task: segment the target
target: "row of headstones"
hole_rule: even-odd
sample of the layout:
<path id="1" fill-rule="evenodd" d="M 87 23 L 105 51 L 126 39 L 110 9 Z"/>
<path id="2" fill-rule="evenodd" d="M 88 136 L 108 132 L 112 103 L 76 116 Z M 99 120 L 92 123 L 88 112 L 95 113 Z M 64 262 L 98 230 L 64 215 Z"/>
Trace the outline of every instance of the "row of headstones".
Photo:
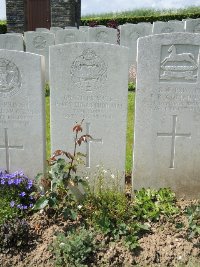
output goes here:
<path id="1" fill-rule="evenodd" d="M 150 187 L 154 188 L 165 187 L 170 187 L 179 195 L 185 195 L 189 197 L 200 197 L 200 74 L 199 67 L 200 35 L 191 33 L 173 33 L 169 34 L 153 35 L 138 39 L 138 60 L 135 121 L 134 152 L 133 188 Z M 86 155 L 86 169 L 90 172 L 96 172 L 95 165 L 102 165 L 105 169 L 116 170 L 121 174 L 125 169 L 125 156 L 126 138 L 128 49 L 120 46 L 101 43 L 74 43 L 50 47 L 51 126 L 51 146 L 52 152 L 57 149 L 72 151 L 74 138 L 70 133 L 75 122 L 84 119 L 83 127 L 86 134 L 90 134 L 94 138 L 80 148 Z M 10 170 L 22 169 L 31 177 L 44 168 L 45 156 L 45 118 L 43 86 L 44 88 L 43 62 L 44 58 L 38 55 L 14 51 L 0 50 L 0 152 L 1 167 Z M 124 186 L 124 177 L 120 183 Z"/>
<path id="2" fill-rule="evenodd" d="M 0 49 L 4 49 L 24 51 L 30 52 L 45 56 L 46 66 L 46 81 L 50 78 L 48 72 L 49 68 L 49 46 L 66 43 L 77 42 L 100 42 L 117 44 L 118 38 L 118 33 L 116 29 L 109 28 L 101 26 L 93 28 L 85 26 L 80 26 L 80 31 L 73 27 L 67 27 L 64 29 L 57 27 L 53 27 L 49 30 L 44 28 L 40 28 L 36 29 L 36 32 L 24 32 L 24 41 L 22 35 L 18 34 L 4 34 L 0 35 Z M 176 32 L 185 32 L 183 31 L 198 33 L 200 32 L 200 19 L 189 19 L 191 20 L 162 22 L 158 21 L 153 23 L 153 26 L 151 23 L 125 24 L 119 27 L 120 29 L 120 45 L 122 45 L 130 48 L 129 53 L 129 66 L 136 65 L 137 43 L 138 38 L 153 34 Z"/>

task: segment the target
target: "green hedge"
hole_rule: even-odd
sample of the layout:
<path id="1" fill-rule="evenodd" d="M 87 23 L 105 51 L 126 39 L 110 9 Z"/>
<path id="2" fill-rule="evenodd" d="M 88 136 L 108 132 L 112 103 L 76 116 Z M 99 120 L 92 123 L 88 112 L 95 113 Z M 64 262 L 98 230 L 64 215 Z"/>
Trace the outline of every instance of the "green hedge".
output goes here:
<path id="1" fill-rule="evenodd" d="M 84 25 L 90 25 L 94 23 L 97 25 L 103 25 L 107 26 L 107 25 L 109 22 L 114 20 L 118 25 L 121 25 L 127 23 L 131 23 L 136 24 L 142 22 L 149 22 L 153 23 L 155 21 L 163 21 L 176 20 L 180 20 L 190 18 L 196 19 L 194 18 L 200 18 L 200 13 L 196 14 L 191 13 L 191 14 L 184 15 L 176 14 L 167 15 L 149 16 L 130 17 L 114 18 L 106 18 L 98 19 L 100 18 L 85 19 L 81 19 L 81 24 Z"/>
<path id="2" fill-rule="evenodd" d="M 7 32 L 7 26 L 5 21 L 0 21 L 0 34 L 3 34 Z"/>

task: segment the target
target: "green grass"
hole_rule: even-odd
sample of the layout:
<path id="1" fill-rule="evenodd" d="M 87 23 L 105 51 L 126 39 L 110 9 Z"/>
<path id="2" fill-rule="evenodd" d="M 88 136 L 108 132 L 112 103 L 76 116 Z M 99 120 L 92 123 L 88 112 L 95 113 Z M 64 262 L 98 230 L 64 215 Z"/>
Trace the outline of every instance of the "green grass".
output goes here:
<path id="1" fill-rule="evenodd" d="M 105 13 L 101 14 L 89 14 L 81 17 L 84 19 L 95 18 L 116 18 L 121 17 L 119 18 L 128 17 L 149 16 L 161 15 L 182 14 L 186 14 L 192 13 L 197 14 L 195 13 L 200 13 L 200 6 L 198 7 L 191 6 L 191 7 L 184 8 L 178 9 L 158 9 L 148 8 L 138 9 L 120 12 Z"/>
<path id="2" fill-rule="evenodd" d="M 126 149 L 127 149 L 126 156 L 126 171 L 127 173 L 131 173 L 132 167 L 132 156 L 133 136 L 133 132 L 134 114 L 134 110 L 135 96 L 135 92 L 129 92 L 128 95 L 128 111 L 127 130 L 127 138 Z M 49 158 L 50 154 L 50 97 L 48 96 L 46 96 L 46 152 L 46 157 Z"/>

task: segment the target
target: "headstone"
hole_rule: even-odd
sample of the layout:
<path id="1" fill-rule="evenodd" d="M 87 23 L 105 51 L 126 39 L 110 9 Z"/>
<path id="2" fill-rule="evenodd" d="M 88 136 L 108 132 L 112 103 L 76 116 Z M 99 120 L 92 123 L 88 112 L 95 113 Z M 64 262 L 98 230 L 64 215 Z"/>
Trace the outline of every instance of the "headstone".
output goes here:
<path id="1" fill-rule="evenodd" d="M 44 79 L 42 70 L 44 62 L 41 56 L 23 52 L 4 50 L 0 50 L 0 168 L 12 172 L 21 170 L 31 178 L 34 178 L 38 172 L 43 172 L 45 164 L 45 132 L 44 91 Z"/>
<path id="2" fill-rule="evenodd" d="M 81 31 L 88 32 L 89 26 L 79 26 L 79 30 Z"/>
<path id="3" fill-rule="evenodd" d="M 137 39 L 140 37 L 146 36 L 151 34 L 152 32 L 152 25 L 149 23 L 129 24 L 128 23 L 121 26 L 120 27 L 120 44 L 129 48 L 129 67 L 133 66 L 132 65 L 136 66 L 136 62 L 137 46 Z"/>
<path id="4" fill-rule="evenodd" d="M 50 30 L 50 32 L 56 34 L 56 33 L 58 30 L 62 30 L 64 28 L 58 27 L 51 27 Z"/>
<path id="5" fill-rule="evenodd" d="M 86 42 L 88 36 L 86 32 L 80 31 L 77 29 L 71 29 L 67 30 L 60 30 L 56 32 L 55 43 L 58 44 L 68 43 L 75 42 Z"/>
<path id="6" fill-rule="evenodd" d="M 36 28 L 36 32 L 49 32 L 49 29 L 45 28 Z"/>
<path id="7" fill-rule="evenodd" d="M 189 19 L 188 21 L 188 18 L 185 22 L 185 28 L 186 32 L 200 33 L 200 19 Z"/>
<path id="8" fill-rule="evenodd" d="M 153 22 L 153 26 L 152 33 L 155 34 L 167 33 L 178 32 L 184 32 L 184 22 L 182 21 L 167 21 L 169 22 L 155 21 L 157 22 Z"/>
<path id="9" fill-rule="evenodd" d="M 89 42 L 102 42 L 106 43 L 117 44 L 118 37 L 118 33 L 116 29 L 103 27 L 92 27 L 88 29 L 88 38 Z"/>
<path id="10" fill-rule="evenodd" d="M 24 42 L 22 34 L 13 34 L 9 33 L 11 34 L 0 34 L 0 49 L 6 49 L 11 50 L 24 51 Z"/>
<path id="11" fill-rule="evenodd" d="M 45 57 L 45 77 L 48 82 L 49 78 L 49 46 L 54 45 L 55 43 L 55 37 L 53 33 L 41 32 L 25 32 L 24 35 L 25 42 L 26 52 L 29 52 L 37 54 L 42 55 Z"/>
<path id="12" fill-rule="evenodd" d="M 200 90 L 199 52 L 200 44 L 200 35 L 188 33 L 174 33 L 172 34 L 166 34 L 149 36 L 140 39 L 138 45 L 138 60 L 137 75 L 136 98 L 134 154 L 133 188 L 138 189 L 144 187 L 158 188 L 163 187 L 170 187 L 180 196 L 196 198 L 200 198 Z"/>
<path id="13" fill-rule="evenodd" d="M 80 122 L 83 118 L 83 134 L 88 133 L 94 138 L 77 149 L 86 155 L 86 166 L 85 171 L 92 172 L 96 171 L 96 166 L 100 165 L 107 169 L 123 173 L 125 169 L 126 126 L 127 105 L 128 63 L 128 53 L 127 48 L 109 44 L 99 43 L 74 43 L 55 46 L 50 47 L 50 79 L 51 101 L 51 146 L 52 152 L 58 149 L 73 151 L 74 136 L 71 130 L 76 122 Z M 119 181 L 123 184 L 124 180 Z"/>

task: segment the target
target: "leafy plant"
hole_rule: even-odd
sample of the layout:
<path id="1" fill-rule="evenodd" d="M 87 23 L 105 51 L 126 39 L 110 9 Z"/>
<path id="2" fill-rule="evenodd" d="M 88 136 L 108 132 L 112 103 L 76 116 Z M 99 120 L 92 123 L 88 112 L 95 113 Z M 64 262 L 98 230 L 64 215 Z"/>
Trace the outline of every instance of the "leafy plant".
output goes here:
<path id="1" fill-rule="evenodd" d="M 88 266 L 87 263 L 90 257 L 95 251 L 97 247 L 95 243 L 95 234 L 90 230 L 84 229 L 86 228 L 80 228 L 82 229 L 77 229 L 67 233 L 66 235 L 63 233 L 59 233 L 56 238 L 51 247 L 50 246 L 51 251 L 55 254 L 56 260 L 56 265 L 57 267 L 62 266 L 75 267 L 81 267 Z"/>
<path id="2" fill-rule="evenodd" d="M 41 174 L 36 176 L 37 185 L 41 192 L 41 194 L 38 199 L 34 207 L 35 210 L 44 209 L 49 209 L 54 210 L 55 213 L 58 214 L 62 213 L 66 219 L 69 218 L 75 219 L 77 214 L 75 209 L 72 208 L 77 207 L 77 200 L 82 199 L 83 195 L 79 188 L 79 185 L 87 186 L 86 181 L 76 174 L 77 169 L 79 164 L 83 164 L 83 159 L 82 159 L 85 155 L 77 151 L 77 146 L 87 141 L 92 138 L 91 136 L 86 134 L 79 137 L 79 133 L 83 131 L 82 126 L 83 119 L 80 124 L 76 124 L 73 129 L 73 132 L 75 132 L 74 145 L 74 149 L 73 154 L 66 152 L 62 150 L 56 150 L 48 161 L 49 168 L 47 173 L 45 177 Z"/>
<path id="3" fill-rule="evenodd" d="M 200 203 L 196 204 L 198 205 L 192 205 L 186 208 L 186 209 L 185 213 L 188 219 L 188 230 L 189 234 L 188 238 L 190 239 L 200 235 Z"/>
<path id="4" fill-rule="evenodd" d="M 178 212 L 178 209 L 175 204 L 175 196 L 174 192 L 170 191 L 172 190 L 167 188 L 162 188 L 158 190 L 148 189 L 144 189 L 144 188 L 140 190 L 135 192 L 134 204 L 133 209 L 133 218 L 137 218 L 139 220 L 145 221 L 147 220 L 154 221 L 159 219 L 160 215 L 170 216 Z"/>
<path id="5" fill-rule="evenodd" d="M 9 252 L 13 249 L 14 250 L 19 250 L 27 246 L 29 242 L 30 234 L 30 228 L 29 224 L 23 219 L 15 218 L 10 220 L 6 220 L 0 227 L 0 251 L 4 253 L 8 253 Z"/>

